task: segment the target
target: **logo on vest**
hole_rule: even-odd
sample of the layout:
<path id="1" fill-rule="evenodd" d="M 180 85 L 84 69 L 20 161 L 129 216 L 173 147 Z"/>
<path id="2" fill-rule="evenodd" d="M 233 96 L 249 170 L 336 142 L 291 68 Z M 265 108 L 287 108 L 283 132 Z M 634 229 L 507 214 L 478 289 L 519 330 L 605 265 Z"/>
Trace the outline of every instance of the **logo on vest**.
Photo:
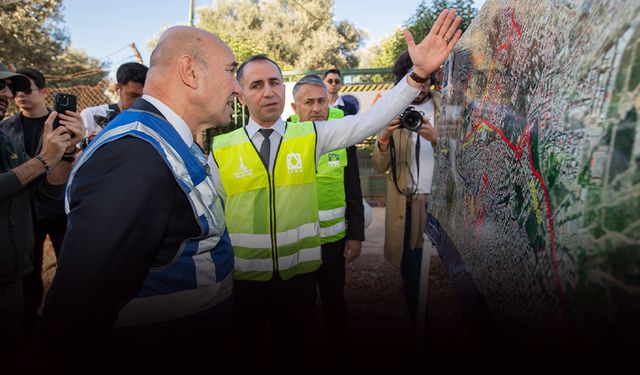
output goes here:
<path id="1" fill-rule="evenodd" d="M 244 177 L 251 176 L 253 173 L 253 169 L 249 169 L 244 165 L 242 157 L 240 157 L 239 160 L 239 166 L 238 170 L 234 173 L 234 178 L 239 179 Z"/>
<path id="2" fill-rule="evenodd" d="M 339 167 L 340 165 L 340 155 L 335 153 L 328 153 L 328 166 L 331 167 Z"/>
<path id="3" fill-rule="evenodd" d="M 288 172 L 291 173 L 302 173 L 303 168 L 302 165 L 301 155 L 298 153 L 289 153 L 287 156 L 287 164 Z"/>

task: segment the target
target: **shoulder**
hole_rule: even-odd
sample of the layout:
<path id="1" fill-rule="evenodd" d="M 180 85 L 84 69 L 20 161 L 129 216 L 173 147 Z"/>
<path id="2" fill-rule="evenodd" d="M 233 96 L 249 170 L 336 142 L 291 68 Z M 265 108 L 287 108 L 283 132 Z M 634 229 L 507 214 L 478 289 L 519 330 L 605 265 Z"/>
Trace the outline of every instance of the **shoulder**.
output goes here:
<path id="1" fill-rule="evenodd" d="M 104 180 L 109 179 L 124 186 L 137 181 L 146 181 L 150 183 L 155 180 L 172 177 L 172 173 L 159 152 L 147 141 L 131 136 L 128 136 L 109 142 L 99 147 L 79 169 L 77 173 L 77 178 L 88 177 L 96 177 Z"/>
<path id="2" fill-rule="evenodd" d="M 1 121 L 0 122 L 0 129 L 4 129 L 11 126 L 19 120 L 20 114 L 18 113 L 14 115 Z"/>
<path id="3" fill-rule="evenodd" d="M 91 107 L 88 107 L 82 110 L 81 113 L 82 116 L 89 116 L 97 114 L 102 115 L 106 114 L 106 111 L 108 107 L 107 103 L 103 105 Z"/>

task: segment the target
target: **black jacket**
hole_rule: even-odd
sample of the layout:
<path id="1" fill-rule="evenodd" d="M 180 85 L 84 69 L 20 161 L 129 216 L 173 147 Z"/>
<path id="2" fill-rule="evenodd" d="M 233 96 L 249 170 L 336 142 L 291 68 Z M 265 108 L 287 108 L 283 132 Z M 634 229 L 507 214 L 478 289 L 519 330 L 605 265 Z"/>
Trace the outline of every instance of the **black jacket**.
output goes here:
<path id="1" fill-rule="evenodd" d="M 64 185 L 60 185 L 54 195 L 43 196 L 39 194 L 32 194 L 32 206 L 34 215 L 37 220 L 43 220 L 64 214 Z M 25 140 L 23 126 L 20 113 L 0 122 L 0 129 L 16 143 L 24 149 Z M 42 140 L 41 138 L 35 154 L 39 154 L 42 147 Z M 44 174 L 36 180 L 40 183 L 46 180 Z M 32 157 L 36 155 L 29 156 Z"/>
<path id="2" fill-rule="evenodd" d="M 107 335 L 117 318 L 119 311 L 140 289 L 146 276 L 151 268 L 165 266 L 174 260 L 185 239 L 199 236 L 200 228 L 194 217 L 190 202 L 176 181 L 171 171 L 157 151 L 146 141 L 128 136 L 102 145 L 76 173 L 71 189 L 69 224 L 63 245 L 54 282 L 47 296 L 42 321 L 42 333 L 53 342 L 64 339 L 68 345 L 78 338 L 95 340 Z M 131 108 L 151 112 L 161 116 L 157 109 L 143 99 L 138 99 Z M 88 343 L 82 340 L 77 343 Z"/>

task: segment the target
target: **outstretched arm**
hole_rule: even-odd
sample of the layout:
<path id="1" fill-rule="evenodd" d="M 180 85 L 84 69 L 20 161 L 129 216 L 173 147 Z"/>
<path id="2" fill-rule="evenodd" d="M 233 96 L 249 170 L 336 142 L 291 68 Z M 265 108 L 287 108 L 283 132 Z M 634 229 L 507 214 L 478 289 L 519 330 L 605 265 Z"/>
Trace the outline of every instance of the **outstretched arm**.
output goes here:
<path id="1" fill-rule="evenodd" d="M 332 150 L 350 146 L 359 142 L 371 135 L 380 131 L 412 101 L 419 91 L 421 84 L 408 77 L 406 81 L 402 81 L 387 93 L 370 108 L 362 113 L 354 116 L 348 116 L 341 119 L 316 123 L 317 135 L 317 157 Z M 405 32 L 409 53 L 414 65 L 413 70 L 419 77 L 426 77 L 438 68 L 447 58 L 461 35 L 461 31 L 457 29 L 461 21 L 454 10 L 443 10 L 429 33 L 420 43 L 416 44 L 409 32 Z"/>

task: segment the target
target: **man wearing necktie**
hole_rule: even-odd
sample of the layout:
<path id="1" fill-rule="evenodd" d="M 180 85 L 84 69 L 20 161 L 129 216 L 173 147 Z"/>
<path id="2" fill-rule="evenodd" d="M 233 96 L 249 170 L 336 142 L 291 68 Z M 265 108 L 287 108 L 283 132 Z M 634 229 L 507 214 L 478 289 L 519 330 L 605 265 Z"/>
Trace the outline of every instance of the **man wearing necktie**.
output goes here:
<path id="1" fill-rule="evenodd" d="M 242 89 L 240 99 L 248 108 L 251 117 L 244 128 L 216 137 L 212 145 L 214 164 L 211 175 L 225 190 L 227 224 L 234 250 L 236 350 L 241 350 L 248 357 L 287 358 L 295 362 L 302 361 L 314 311 L 315 272 L 321 263 L 320 231 L 316 182 L 316 164 L 322 154 L 352 145 L 379 131 L 411 102 L 420 90 L 420 83 L 447 58 L 461 34 L 457 27 L 462 19 L 446 9 L 441 14 L 427 37 L 417 46 L 407 31 L 405 36 L 414 65 L 412 72 L 398 85 L 364 113 L 332 121 L 304 122 L 290 126 L 281 119 L 285 101 L 283 77 L 279 65 L 264 55 L 253 56 L 240 65 L 236 75 Z"/>

